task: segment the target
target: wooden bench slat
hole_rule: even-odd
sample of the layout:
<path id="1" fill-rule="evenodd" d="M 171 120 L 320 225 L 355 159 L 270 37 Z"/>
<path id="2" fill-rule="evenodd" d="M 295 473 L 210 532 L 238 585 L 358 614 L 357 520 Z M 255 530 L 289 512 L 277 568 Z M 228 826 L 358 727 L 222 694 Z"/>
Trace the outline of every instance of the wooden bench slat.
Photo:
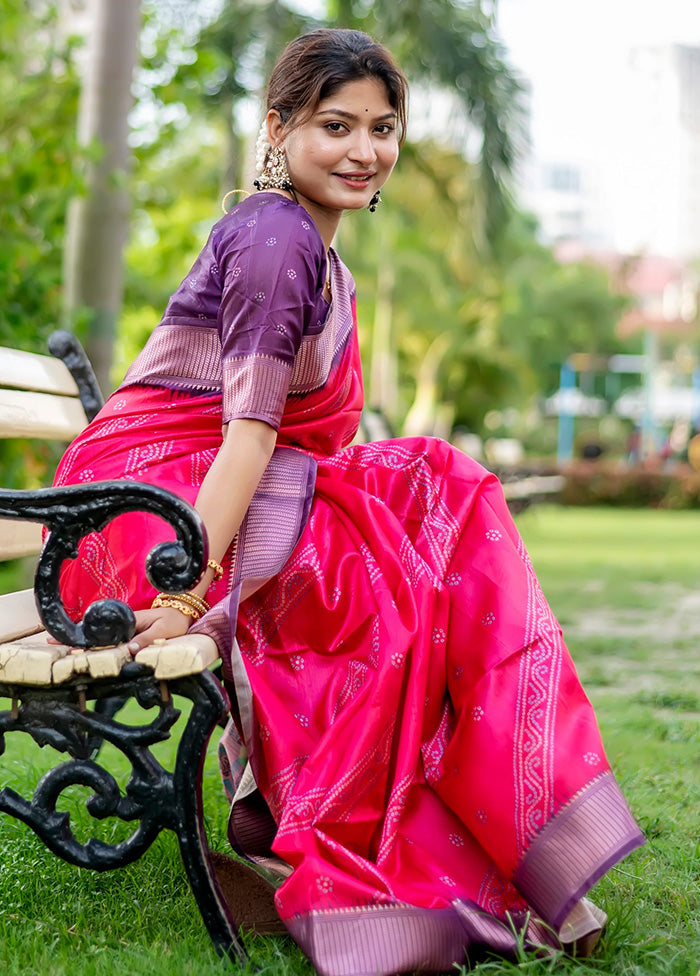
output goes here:
<path id="1" fill-rule="evenodd" d="M 42 540 L 42 528 L 40 524 L 16 521 L 9 519 L 0 519 L 0 561 L 38 554 L 41 550 Z"/>
<path id="2" fill-rule="evenodd" d="M 70 441 L 87 426 L 85 413 L 79 399 L 66 397 L 55 396 L 48 394 L 0 389 L 0 437 L 24 437 L 63 441 Z"/>
<path id="3" fill-rule="evenodd" d="M 0 347 L 0 382 L 2 386 L 70 396 L 78 396 L 77 385 L 64 363 L 53 357 L 2 347 Z"/>
<path id="4" fill-rule="evenodd" d="M 0 642 L 7 642 L 23 636 L 35 633 L 43 629 L 36 606 L 32 588 L 0 596 Z"/>
<path id="5" fill-rule="evenodd" d="M 91 678 L 99 678 L 118 677 L 122 667 L 131 660 L 132 656 L 126 645 L 122 644 L 114 647 L 86 651 L 80 650 L 74 651 L 59 644 L 65 655 L 53 661 L 49 679 L 49 683 L 60 684 L 72 677 L 81 674 Z M 41 641 L 45 641 L 45 634 L 40 634 L 33 639 L 36 643 L 37 652 L 41 651 Z M 0 656 L 3 649 L 0 644 Z M 32 639 L 27 637 L 26 642 Z M 26 679 L 24 683 L 29 683 Z"/>
<path id="6" fill-rule="evenodd" d="M 0 642 L 0 682 L 39 686 L 62 684 L 76 675 L 84 675 L 89 678 L 118 677 L 122 667 L 133 658 L 126 645 L 84 651 L 49 642 L 40 622 L 33 632 Z M 201 672 L 215 664 L 219 657 L 216 645 L 212 639 L 203 634 L 190 634 L 151 645 L 136 655 L 136 661 L 153 669 L 156 679 L 169 680 Z M 22 594 L 12 594 L 15 599 Z M 31 591 L 22 591 L 32 596 Z"/>
<path id="7" fill-rule="evenodd" d="M 50 686 L 52 682 L 52 673 L 55 664 L 69 654 L 69 650 L 62 645 L 48 644 L 43 633 L 37 636 L 27 636 L 11 642 L 0 644 L 0 680 L 7 683 L 37 686 Z"/>
<path id="8" fill-rule="evenodd" d="M 564 476 L 556 475 L 549 476 L 531 476 L 522 478 L 512 482 L 503 482 L 504 495 L 507 500 L 513 500 L 546 495 L 555 495 L 563 489 L 566 480 Z"/>
<path id="9" fill-rule="evenodd" d="M 136 661 L 153 668 L 156 678 L 166 680 L 202 672 L 216 663 L 219 658 L 218 648 L 213 639 L 203 634 L 187 634 L 181 637 L 169 639 L 146 647 L 136 655 Z"/>

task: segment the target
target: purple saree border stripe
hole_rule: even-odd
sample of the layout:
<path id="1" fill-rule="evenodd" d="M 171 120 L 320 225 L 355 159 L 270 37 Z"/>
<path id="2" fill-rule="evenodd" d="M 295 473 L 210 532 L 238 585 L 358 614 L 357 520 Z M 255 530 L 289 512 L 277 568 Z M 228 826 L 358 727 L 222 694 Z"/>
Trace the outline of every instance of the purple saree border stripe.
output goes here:
<path id="1" fill-rule="evenodd" d="M 270 856 L 272 844 L 276 834 L 277 826 L 260 792 L 256 790 L 244 799 L 235 801 L 232 807 L 228 827 L 228 837 L 234 850 L 240 855 L 252 858 L 264 856 Z"/>
<path id="2" fill-rule="evenodd" d="M 308 517 L 315 483 L 317 464 L 311 456 L 290 447 L 276 447 L 253 497 L 244 521 L 244 531 L 236 556 L 234 583 L 242 583 L 242 599 L 250 595 L 245 583 L 248 578 L 263 581 L 279 573 L 289 558 L 301 535 Z"/>
<path id="3" fill-rule="evenodd" d="M 325 325 L 321 332 L 302 337 L 300 348 L 293 365 L 289 388 L 290 394 L 301 395 L 317 390 L 327 382 L 333 366 L 337 362 L 351 335 L 353 326 L 352 299 L 354 292 L 354 283 L 349 272 L 331 249 L 332 299 Z"/>
<path id="4" fill-rule="evenodd" d="M 284 921 L 288 931 L 309 957 L 321 976 L 392 976 L 397 973 L 425 973 L 452 972 L 456 965 L 464 964 L 469 949 L 484 948 L 506 955 L 514 953 L 527 928 L 529 913 L 503 920 L 494 917 L 474 902 L 457 899 L 449 907 L 428 909 L 406 904 L 378 905 L 313 912 Z M 556 939 L 543 939 L 541 946 L 556 944 Z"/>
<path id="5" fill-rule="evenodd" d="M 176 322 L 164 320 L 153 332 L 142 352 L 130 367 L 120 387 L 141 383 L 160 385 L 173 389 L 221 391 L 222 379 L 221 344 L 215 320 L 207 324 L 183 321 Z"/>
<path id="6" fill-rule="evenodd" d="M 275 450 L 257 488 L 239 531 L 233 553 L 231 591 L 190 628 L 190 632 L 205 633 L 216 642 L 222 661 L 224 673 L 228 680 L 235 683 L 239 705 L 250 697 L 250 688 L 245 677 L 245 671 L 235 639 L 235 630 L 239 603 L 281 570 L 299 541 L 311 510 L 317 465 L 312 457 L 294 448 L 279 446 Z M 247 748 L 252 761 L 255 751 L 251 720 L 245 727 Z"/>
<path id="7" fill-rule="evenodd" d="M 513 883 L 546 922 L 556 927 L 560 926 L 573 906 L 611 866 L 644 843 L 644 838 L 632 816 L 613 774 L 607 771 L 588 785 L 561 811 L 548 823 L 532 842 L 513 877 Z"/>
<path id="8" fill-rule="evenodd" d="M 279 429 L 289 386 L 290 368 L 282 361 L 267 354 L 253 354 L 246 357 L 237 357 L 225 360 L 223 366 L 223 395 L 222 418 L 223 424 L 238 418 L 254 417 L 265 421 L 275 428 Z"/>
<path id="9" fill-rule="evenodd" d="M 419 972 L 432 973 L 452 970 L 455 962 L 465 958 L 465 931 L 458 915 L 452 908 L 438 909 L 422 909 L 407 905 L 389 905 L 315 912 L 285 921 L 290 934 L 310 958 L 320 976 L 383 976 L 404 972 Z"/>

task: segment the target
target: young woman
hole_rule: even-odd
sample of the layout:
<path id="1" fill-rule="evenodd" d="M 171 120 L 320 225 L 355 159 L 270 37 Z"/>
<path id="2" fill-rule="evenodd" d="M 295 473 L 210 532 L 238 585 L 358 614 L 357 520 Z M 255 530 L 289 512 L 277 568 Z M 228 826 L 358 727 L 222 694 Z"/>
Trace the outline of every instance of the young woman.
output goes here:
<path id="1" fill-rule="evenodd" d="M 223 764 L 232 798 L 231 840 L 245 857 L 275 854 L 286 878 L 274 896 L 278 914 L 322 975 L 352 976 L 448 970 L 475 946 L 509 952 L 518 944 L 586 948 L 605 919 L 582 895 L 608 868 L 643 841 L 604 755 L 596 721 L 493 475 L 442 440 L 412 437 L 351 447 L 363 405 L 353 280 L 331 245 L 343 212 L 375 205 L 396 161 L 406 122 L 406 83 L 387 51 L 360 32 L 322 29 L 290 43 L 270 78 L 258 188 L 220 220 L 123 384 L 63 459 L 57 483 L 119 477 L 155 482 L 195 502 L 209 533 L 211 565 L 194 592 L 166 597 L 154 594 L 143 574 L 144 556 L 162 537 L 162 523 L 136 514 L 123 516 L 85 544 L 64 585 L 76 616 L 98 595 L 124 598 L 138 611 L 134 653 L 153 640 L 194 629 L 212 634 L 219 645 L 235 716 L 224 738 Z"/>

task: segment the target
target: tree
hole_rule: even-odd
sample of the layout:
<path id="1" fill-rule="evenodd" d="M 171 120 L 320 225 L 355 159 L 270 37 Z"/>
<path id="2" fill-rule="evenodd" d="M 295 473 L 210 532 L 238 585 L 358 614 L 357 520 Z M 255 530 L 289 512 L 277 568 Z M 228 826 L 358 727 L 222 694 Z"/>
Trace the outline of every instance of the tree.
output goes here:
<path id="1" fill-rule="evenodd" d="M 516 158 L 521 126 L 519 84 L 506 62 L 504 50 L 495 33 L 493 17 L 478 0 L 354 0 L 327 0 L 324 16 L 316 17 L 298 12 L 280 0 L 226 0 L 217 19 L 201 30 L 196 45 L 198 58 L 182 63 L 172 77 L 172 87 L 160 90 L 163 99 L 185 97 L 190 107 L 194 106 L 185 93 L 199 91 L 206 109 L 227 120 L 229 137 L 225 179 L 226 188 L 243 185 L 246 165 L 244 138 L 240 121 L 246 103 L 261 93 L 262 86 L 283 46 L 300 32 L 321 26 L 346 26 L 365 31 L 382 40 L 393 51 L 415 87 L 439 89 L 445 102 L 461 108 L 461 120 L 452 123 L 445 143 L 473 154 L 480 191 L 474 221 L 482 245 L 493 242 L 507 220 L 510 196 L 507 184 Z"/>
<path id="2" fill-rule="evenodd" d="M 140 23 L 140 0 L 93 0 L 94 19 L 89 34 L 88 61 L 81 91 L 79 133 L 81 144 L 96 148 L 95 156 L 87 166 L 85 193 L 74 198 L 68 216 L 65 263 L 65 297 L 68 325 L 82 324 L 86 349 L 103 389 L 109 389 L 112 352 L 117 318 L 122 299 L 123 251 L 129 224 L 129 198 L 125 180 L 129 162 L 128 135 L 128 117 L 132 104 L 131 87 Z"/>
<path id="3" fill-rule="evenodd" d="M 82 157 L 76 142 L 75 127 L 79 85 L 74 63 L 76 39 L 63 36 L 59 30 L 54 5 L 49 3 L 18 6 L 15 0 L 0 0 L 0 100 L 2 104 L 2 125 L 0 129 L 0 205 L 3 215 L 0 249 L 0 342 L 42 352 L 46 337 L 59 323 L 61 312 L 62 250 L 66 208 L 71 195 L 79 191 L 82 183 L 75 167 Z"/>
<path id="4" fill-rule="evenodd" d="M 471 230 L 476 204 L 473 175 L 460 154 L 428 142 L 405 151 L 388 187 L 379 214 L 348 214 L 341 225 L 339 245 L 356 278 L 363 360 L 370 365 L 366 372 L 368 404 L 385 412 L 395 428 L 407 433 L 436 433 L 446 437 L 453 423 L 481 432 L 485 414 L 509 406 L 523 409 L 535 394 L 549 394 L 558 386 L 559 366 L 574 351 L 608 355 L 622 348 L 614 330 L 623 306 L 602 269 L 581 262 L 563 266 L 537 241 L 535 221 L 515 211 L 496 248 L 486 256 L 475 243 Z"/>
<path id="5" fill-rule="evenodd" d="M 520 100 L 521 87 L 507 62 L 505 50 L 495 34 L 494 4 L 485 4 L 477 0 L 376 0 L 372 4 L 358 0 L 330 0 L 327 5 L 329 22 L 341 26 L 353 26 L 380 38 L 392 51 L 414 86 L 435 86 L 463 108 L 462 126 L 453 125 L 447 143 L 473 157 L 479 184 L 473 226 L 482 246 L 493 243 L 506 224 L 510 207 L 509 182 L 523 136 Z M 478 146 L 477 151 L 466 152 L 475 135 Z"/>

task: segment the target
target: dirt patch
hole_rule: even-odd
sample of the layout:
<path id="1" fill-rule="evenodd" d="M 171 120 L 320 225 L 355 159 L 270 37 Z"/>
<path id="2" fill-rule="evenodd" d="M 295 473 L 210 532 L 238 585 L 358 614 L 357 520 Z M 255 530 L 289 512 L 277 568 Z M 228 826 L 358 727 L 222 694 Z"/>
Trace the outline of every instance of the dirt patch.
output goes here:
<path id="1" fill-rule="evenodd" d="M 617 609 L 604 606 L 602 598 L 600 606 L 581 614 L 567 623 L 565 636 L 567 640 L 576 639 L 580 648 L 576 656 L 576 665 L 585 684 L 609 686 L 609 690 L 626 696 L 641 692 L 658 692 L 686 687 L 694 690 L 700 687 L 700 593 L 674 584 L 640 584 L 637 591 L 648 600 L 648 606 L 631 609 Z M 620 653 L 585 655 L 585 642 L 591 638 L 620 639 Z M 631 653 L 625 642 L 644 648 L 643 652 Z"/>
<path id="2" fill-rule="evenodd" d="M 700 651 L 700 593 L 672 584 L 639 584 L 637 591 L 648 599 L 648 606 L 631 609 L 618 609 L 601 606 L 581 615 L 567 624 L 567 634 L 575 634 L 578 638 L 614 636 L 646 639 L 653 643 L 658 643 L 667 648 L 676 641 L 698 638 Z"/>

